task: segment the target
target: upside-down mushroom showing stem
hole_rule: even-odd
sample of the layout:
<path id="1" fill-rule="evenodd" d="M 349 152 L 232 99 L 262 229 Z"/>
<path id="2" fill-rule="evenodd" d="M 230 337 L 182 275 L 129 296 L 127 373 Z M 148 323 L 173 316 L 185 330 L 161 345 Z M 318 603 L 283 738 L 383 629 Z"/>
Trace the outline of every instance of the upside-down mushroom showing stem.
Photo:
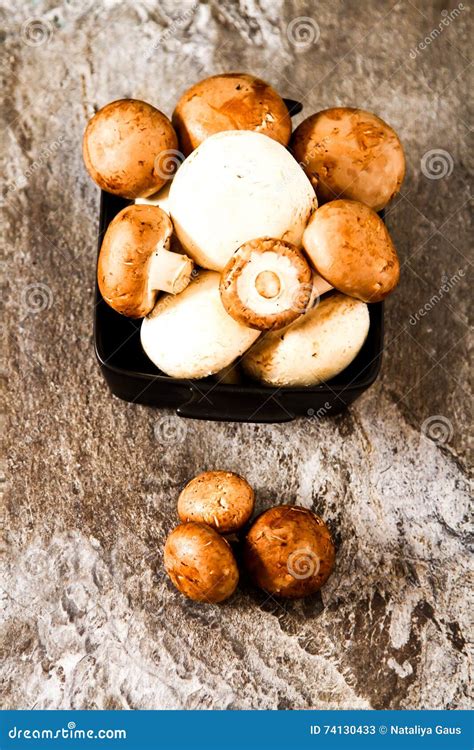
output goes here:
<path id="1" fill-rule="evenodd" d="M 312 270 L 301 252 L 291 243 L 282 240 L 265 237 L 246 242 L 234 254 L 222 272 L 220 287 L 221 299 L 228 313 L 234 318 L 245 325 L 258 330 L 275 330 L 289 324 L 305 311 L 308 306 L 313 289 Z"/>

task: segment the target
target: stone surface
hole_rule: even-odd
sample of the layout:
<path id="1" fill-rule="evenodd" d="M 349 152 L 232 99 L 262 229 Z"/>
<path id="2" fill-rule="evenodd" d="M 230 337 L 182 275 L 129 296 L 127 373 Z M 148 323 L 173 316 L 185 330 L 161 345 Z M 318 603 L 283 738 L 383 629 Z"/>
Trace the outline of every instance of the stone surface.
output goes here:
<path id="1" fill-rule="evenodd" d="M 468 706 L 471 568 L 468 548 L 469 386 L 468 270 L 469 130 L 469 4 L 402 2 L 279 2 L 275 0 L 189 4 L 174 2 L 16 2 L 3 0 L 3 172 L 6 176 L 2 231 L 6 292 L 2 372 L 5 397 L 5 491 L 2 509 L 2 707 L 35 708 L 456 708 Z M 194 81 L 216 72 L 241 69 L 258 74 L 272 82 L 283 95 L 304 101 L 305 114 L 336 104 L 358 105 L 377 112 L 397 129 L 406 147 L 409 173 L 386 218 L 403 262 L 401 286 L 386 306 L 386 350 L 381 378 L 345 415 L 319 421 L 313 417 L 282 425 L 222 424 L 180 420 L 172 413 L 119 402 L 110 395 L 96 365 L 92 344 L 92 313 L 99 195 L 83 169 L 80 146 L 83 129 L 93 111 L 115 97 L 132 96 L 150 101 L 169 114 L 179 94 Z M 186 601 L 171 588 L 162 571 L 161 552 L 165 536 L 177 521 L 175 503 L 180 486 L 198 471 L 215 468 L 238 470 L 256 487 L 259 510 L 275 502 L 295 502 L 318 511 L 329 522 L 338 546 L 337 569 L 317 600 L 291 605 L 267 598 L 245 586 L 227 605 L 207 607 Z"/>

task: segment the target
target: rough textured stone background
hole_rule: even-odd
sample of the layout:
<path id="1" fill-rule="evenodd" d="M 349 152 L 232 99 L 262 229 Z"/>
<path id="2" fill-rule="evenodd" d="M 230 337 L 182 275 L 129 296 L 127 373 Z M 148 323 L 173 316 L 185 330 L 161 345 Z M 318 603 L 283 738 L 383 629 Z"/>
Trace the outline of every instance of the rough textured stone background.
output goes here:
<path id="1" fill-rule="evenodd" d="M 20 708 L 246 708 L 467 707 L 470 662 L 467 641 L 470 628 L 468 526 L 469 399 L 468 395 L 469 135 L 469 2 L 421 49 L 417 47 L 456 5 L 444 1 L 286 2 L 272 0 L 200 3 L 197 7 L 170 0 L 27 2 L 2 0 L 3 154 L 5 180 L 2 237 L 6 274 L 3 382 L 5 395 L 5 501 L 2 514 L 2 706 Z M 179 420 L 174 414 L 120 402 L 110 396 L 94 359 L 91 331 L 99 195 L 83 169 L 79 144 L 87 118 L 107 101 L 124 96 L 144 98 L 170 114 L 179 93 L 202 76 L 235 69 L 251 71 L 271 81 L 283 95 L 303 100 L 306 114 L 331 105 L 360 105 L 385 117 L 401 134 L 409 161 L 407 179 L 387 218 L 403 262 L 402 283 L 386 308 L 386 351 L 381 379 L 345 415 L 330 420 L 302 419 L 286 425 L 218 424 Z M 176 522 L 175 503 L 178 490 L 194 473 L 215 467 L 241 471 L 257 488 L 259 509 L 276 502 L 297 502 L 322 514 L 330 524 L 338 544 L 337 570 L 316 602 L 286 605 L 261 596 L 246 586 L 224 607 L 205 607 L 183 600 L 167 583 L 160 564 L 163 539 Z M 409 320 L 427 302 L 430 308 L 424 318 Z"/>

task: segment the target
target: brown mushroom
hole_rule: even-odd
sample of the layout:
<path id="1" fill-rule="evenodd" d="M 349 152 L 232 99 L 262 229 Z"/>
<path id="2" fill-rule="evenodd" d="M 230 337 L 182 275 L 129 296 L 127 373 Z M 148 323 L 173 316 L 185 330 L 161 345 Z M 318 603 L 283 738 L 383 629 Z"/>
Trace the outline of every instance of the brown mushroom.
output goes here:
<path id="1" fill-rule="evenodd" d="M 185 255 L 169 251 L 173 227 L 170 219 L 166 213 L 158 207 L 142 205 L 130 205 L 121 210 L 108 226 L 102 244 L 99 256 L 97 274 L 99 289 L 105 301 L 118 312 L 132 318 L 144 317 L 154 308 L 158 291 L 164 291 L 174 294 L 181 292 L 189 283 L 193 267 L 193 261 Z"/>
<path id="2" fill-rule="evenodd" d="M 335 551 L 329 530 L 323 520 L 308 509 L 287 505 L 282 505 L 271 508 L 258 517 L 246 536 L 244 547 L 244 563 L 254 583 L 268 593 L 288 598 L 300 598 L 314 593 L 322 587 L 333 570 L 335 559 Z"/>
<path id="3" fill-rule="evenodd" d="M 291 133 L 291 121 L 288 110 L 283 100 L 271 86 L 255 76 L 241 73 L 233 73 L 213 76 L 195 84 L 182 95 L 173 113 L 172 122 L 178 134 L 181 148 L 186 156 L 209 136 L 221 131 L 232 130 L 251 130 L 263 133 L 286 146 L 289 141 Z"/>
<path id="4" fill-rule="evenodd" d="M 331 108 L 312 115 L 302 122 L 296 129 L 291 140 L 290 148 L 295 158 L 302 166 L 315 189 L 320 203 L 341 197 L 361 201 L 377 211 L 385 207 L 401 187 L 405 172 L 405 159 L 402 145 L 395 131 L 375 114 L 354 108 Z"/>
<path id="5" fill-rule="evenodd" d="M 173 175 L 179 162 L 180 153 L 176 134 L 168 118 L 156 108 L 143 101 L 131 99 L 122 99 L 108 104 L 98 111 L 89 122 L 84 133 L 83 146 L 83 156 L 86 167 L 92 179 L 105 191 L 130 199 L 152 195 L 162 187 Z"/>
<path id="6" fill-rule="evenodd" d="M 178 515 L 183 522 L 195 521 L 207 524 L 221 534 L 230 534 L 236 532 L 248 521 L 252 514 L 254 506 L 254 492 L 250 486 L 244 478 L 232 472 L 222 471 L 208 471 L 197 476 L 188 483 L 180 494 L 178 502 Z"/>
<path id="7" fill-rule="evenodd" d="M 399 281 L 400 269 L 397 253 L 385 224 L 379 216 L 365 204 L 356 201 L 336 200 L 323 205 L 312 215 L 303 235 L 303 247 L 317 271 L 326 281 L 341 292 L 366 302 L 377 302 L 383 299 L 394 290 Z"/>
<path id="8" fill-rule="evenodd" d="M 234 593 L 239 579 L 237 564 L 230 546 L 215 530 L 203 524 L 190 522 L 182 524 L 175 528 L 167 538 L 164 550 L 164 566 L 174 585 L 180 592 L 192 600 L 210 603 L 222 602 Z"/>
<path id="9" fill-rule="evenodd" d="M 251 328 L 259 330 L 279 329 L 289 324 L 305 311 L 310 301 L 313 288 L 313 275 L 309 264 L 297 247 L 286 241 L 267 237 L 247 241 L 234 253 L 221 274 L 220 291 L 222 302 L 226 310 L 234 319 Z"/>

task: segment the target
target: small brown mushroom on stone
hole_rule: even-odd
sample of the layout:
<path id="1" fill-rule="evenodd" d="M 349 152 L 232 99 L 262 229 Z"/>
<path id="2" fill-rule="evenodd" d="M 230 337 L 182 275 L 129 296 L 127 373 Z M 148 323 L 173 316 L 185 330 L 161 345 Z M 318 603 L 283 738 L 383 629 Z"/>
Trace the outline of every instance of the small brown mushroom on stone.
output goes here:
<path id="1" fill-rule="evenodd" d="M 232 472 L 222 471 L 208 471 L 197 476 L 188 483 L 180 494 L 178 502 L 178 515 L 183 522 L 193 521 L 207 524 L 222 534 L 231 534 L 242 528 L 252 515 L 254 504 L 254 494 L 253 490 L 244 478 Z"/>
<path id="2" fill-rule="evenodd" d="M 173 583 L 180 592 L 192 600 L 210 603 L 222 602 L 234 593 L 239 577 L 237 565 L 231 548 L 227 541 L 212 528 L 204 524 L 191 522 L 179 525 L 171 532 L 166 541 L 164 551 L 164 566 Z"/>
<path id="3" fill-rule="evenodd" d="M 244 563 L 254 583 L 268 593 L 287 598 L 299 598 L 312 594 L 320 589 L 327 580 L 333 569 L 335 560 L 335 551 L 329 530 L 323 520 L 311 511 L 301 507 L 286 505 L 280 505 L 269 509 L 259 516 L 247 534 L 244 547 Z"/>
<path id="4" fill-rule="evenodd" d="M 271 86 L 255 76 L 241 73 L 234 73 L 213 76 L 196 83 L 182 95 L 173 113 L 172 122 L 178 134 L 181 147 L 186 156 L 208 137 L 218 132 L 229 130 L 250 130 L 259 132 L 270 137 L 286 146 L 291 136 L 291 121 L 288 110 L 283 100 Z"/>

